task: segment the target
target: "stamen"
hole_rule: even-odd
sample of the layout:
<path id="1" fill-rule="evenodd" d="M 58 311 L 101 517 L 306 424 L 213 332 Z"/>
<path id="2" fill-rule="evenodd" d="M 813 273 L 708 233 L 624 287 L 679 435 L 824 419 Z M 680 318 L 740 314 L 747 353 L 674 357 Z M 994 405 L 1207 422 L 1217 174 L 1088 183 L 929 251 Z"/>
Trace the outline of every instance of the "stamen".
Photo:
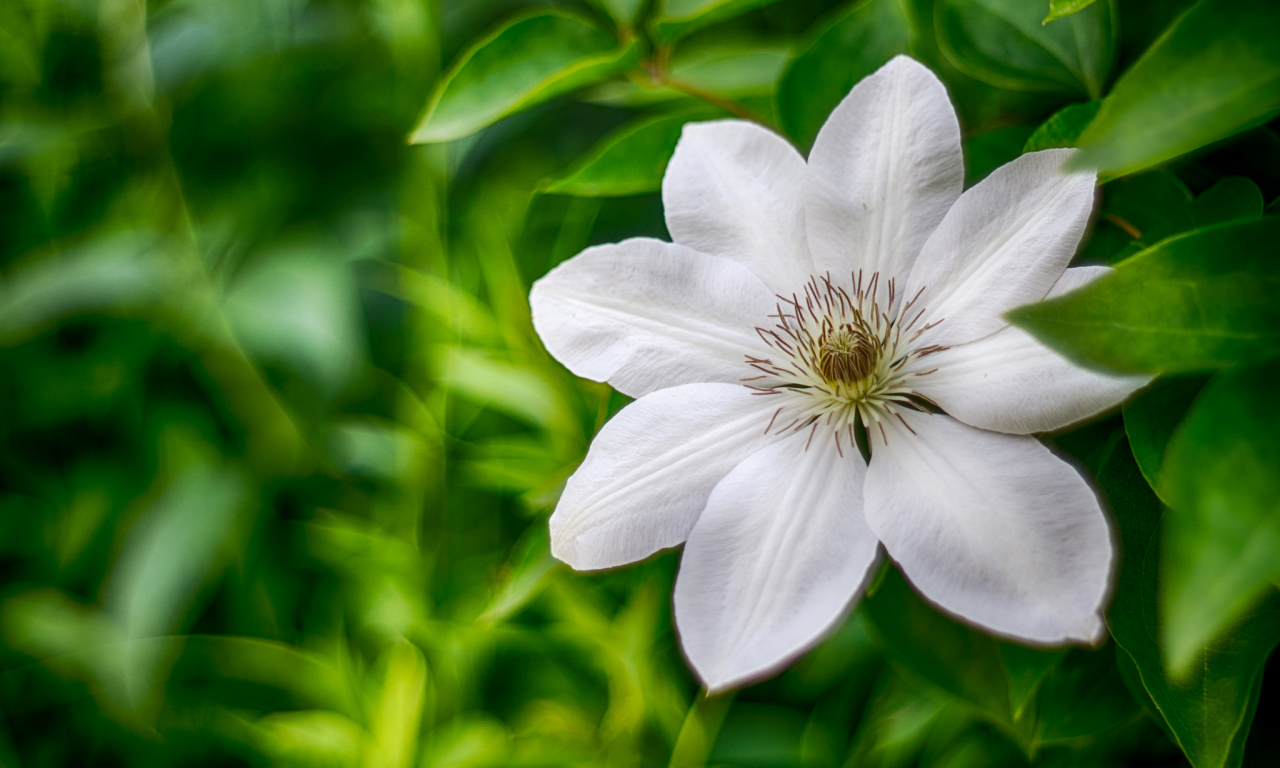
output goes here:
<path id="1" fill-rule="evenodd" d="M 790 298 L 778 293 L 772 328 L 756 327 L 757 336 L 779 355 L 769 359 L 747 356 L 746 361 L 756 374 L 741 380 L 757 394 L 782 396 L 784 405 L 775 410 L 764 432 L 794 433 L 809 427 L 808 450 L 819 427 L 832 430 L 838 454 L 844 456 L 840 432 L 847 428 L 850 447 L 856 447 L 853 422 L 858 421 L 869 431 L 876 425 L 887 445 L 886 418 L 896 418 L 913 433 L 899 409 L 926 410 L 918 402 L 929 402 L 907 382 L 937 371 L 908 371 L 910 363 L 946 348 L 937 344 L 915 348 L 911 345 L 942 320 L 917 325 L 928 313 L 919 303 L 926 290 L 922 287 L 900 307 L 897 280 L 883 281 L 888 303 L 882 310 L 876 295 L 882 284 L 880 272 L 865 275 L 862 270 L 850 273 L 848 286 L 839 284 L 831 275 L 813 276 Z M 775 430 L 776 423 L 789 419 L 787 425 Z"/>

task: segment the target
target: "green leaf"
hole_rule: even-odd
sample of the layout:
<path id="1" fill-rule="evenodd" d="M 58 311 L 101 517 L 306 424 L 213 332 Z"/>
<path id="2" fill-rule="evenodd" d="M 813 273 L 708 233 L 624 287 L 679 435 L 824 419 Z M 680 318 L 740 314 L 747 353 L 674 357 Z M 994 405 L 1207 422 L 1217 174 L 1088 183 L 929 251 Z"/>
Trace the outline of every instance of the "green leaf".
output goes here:
<path id="1" fill-rule="evenodd" d="M 977 183 L 1001 166 L 1017 158 L 1034 129 L 1033 125 L 1013 125 L 1000 128 L 973 136 L 964 141 L 965 186 L 970 187 Z"/>
<path id="2" fill-rule="evenodd" d="M 682 48 L 673 54 L 669 66 L 668 76 L 671 81 L 722 97 L 742 100 L 754 96 L 769 96 L 773 94 L 779 77 L 790 58 L 789 47 L 775 45 L 747 44 L 736 41 L 730 43 Z M 685 91 L 672 86 L 620 80 L 602 84 L 583 94 L 584 100 L 611 106 L 635 107 L 677 100 L 687 100 L 705 107 L 705 102 L 700 101 Z"/>
<path id="3" fill-rule="evenodd" d="M 997 646 L 1009 685 L 1009 694 L 1012 711 L 1015 717 L 1020 717 L 1026 705 L 1031 701 L 1043 679 L 1065 655 L 1066 651 L 1050 651 L 1032 648 L 1007 642 L 998 642 Z"/>
<path id="4" fill-rule="evenodd" d="M 1041 18 L 1042 8 L 1024 0 L 939 0 L 935 7 L 935 25 L 941 50 L 957 68 L 974 78 L 998 87 L 1012 90 L 1080 95 L 1095 99 L 1101 97 L 1114 59 L 1114 27 L 1110 2 L 1098 2 L 1057 24 L 1045 25 Z"/>
<path id="5" fill-rule="evenodd" d="M 1048 673 L 1041 684 L 1037 700 L 1038 719 L 1036 739 L 1039 744 L 1079 739 L 1119 727 L 1140 715 L 1141 709 L 1127 691 L 1110 647 L 1097 650 L 1073 649 L 1065 654 L 1065 658 Z"/>
<path id="6" fill-rule="evenodd" d="M 1127 654 L 1153 712 L 1195 768 L 1238 766 L 1257 702 L 1262 672 L 1268 654 L 1280 638 L 1280 601 L 1273 595 L 1237 625 L 1232 635 L 1213 644 L 1186 678 L 1178 680 L 1167 678 L 1161 656 L 1156 600 L 1159 587 L 1161 505 L 1142 476 L 1130 452 L 1122 445 L 1110 456 L 1098 478 L 1118 524 L 1121 547 L 1120 566 L 1108 622 L 1114 641 Z"/>
<path id="7" fill-rule="evenodd" d="M 543 192 L 590 197 L 615 197 L 660 191 L 663 175 L 686 123 L 717 114 L 718 110 L 701 109 L 695 112 L 645 118 L 628 124 L 605 137 L 582 158 L 567 170 L 543 183 Z"/>
<path id="8" fill-rule="evenodd" d="M 1168 442 L 1208 379 L 1206 375 L 1163 376 L 1123 405 L 1123 419 L 1130 446 L 1139 467 L 1151 486 L 1160 494 L 1159 478 Z"/>
<path id="9" fill-rule="evenodd" d="M 1005 663 L 996 641 L 987 635 L 969 628 L 944 616 L 924 601 L 893 566 L 889 566 L 876 592 L 864 601 L 868 614 L 879 633 L 887 656 L 902 667 L 975 708 L 991 721 L 1011 732 L 1015 727 Z"/>
<path id="10" fill-rule="evenodd" d="M 896 55 L 907 52 L 912 31 L 900 0 L 867 0 L 845 11 L 811 37 L 787 68 L 779 85 L 777 100 L 782 127 L 800 146 L 810 146 L 829 115 L 855 84 L 881 67 Z"/>
<path id="11" fill-rule="evenodd" d="M 639 19 L 646 6 L 646 0 L 592 0 L 593 4 L 599 7 L 607 13 L 621 29 L 631 29 Z"/>
<path id="12" fill-rule="evenodd" d="M 1078 160 L 1080 166 L 1094 167 L 1112 176 L 1125 175 L 1178 156 L 1269 119 L 1280 111 L 1280 48 L 1275 30 L 1280 29 L 1280 4 L 1270 0 L 1202 0 L 1180 17 L 1117 82 L 1080 142 L 1085 151 Z"/>
<path id="13" fill-rule="evenodd" d="M 439 80 L 424 115 L 410 137 L 414 143 L 443 142 L 465 137 L 507 116 L 564 93 L 604 80 L 630 66 L 635 60 L 635 44 L 620 46 L 611 36 L 579 18 L 558 12 L 544 12 L 512 21 L 476 44 Z"/>
<path id="14" fill-rule="evenodd" d="M 1160 482 L 1163 497 L 1170 503 L 1164 565 L 1166 576 L 1162 593 L 1165 623 L 1162 638 L 1167 646 L 1167 664 L 1174 675 L 1185 675 L 1207 645 L 1263 595 L 1273 592 L 1272 583 L 1280 574 L 1280 412 L 1276 384 L 1280 379 L 1280 359 L 1222 373 L 1207 385 L 1169 445 Z"/>
<path id="15" fill-rule="evenodd" d="M 1189 207 L 1190 217 L 1195 227 L 1207 227 L 1215 224 L 1244 219 L 1256 219 L 1263 214 L 1263 199 L 1261 191 L 1255 183 L 1248 178 L 1236 176 L 1222 179 L 1194 200 Z"/>
<path id="16" fill-rule="evenodd" d="M 1280 239 L 1280 218 L 1265 217 L 1257 220 L 1219 225 L 1171 238 L 1120 264 L 1112 274 L 1083 289 L 1052 300 L 1017 308 L 1006 315 L 1011 321 L 1070 358 L 1085 365 L 1129 372 L 1157 372 L 1209 369 L 1260 360 L 1280 353 L 1280 259 L 1276 259 L 1276 246 Z"/>
<path id="17" fill-rule="evenodd" d="M 1101 105 L 1101 101 L 1092 101 L 1083 103 L 1070 105 L 1058 111 L 1032 133 L 1022 149 L 1024 153 L 1053 148 L 1068 148 L 1077 146 L 1080 136 L 1090 122 L 1096 115 Z"/>
<path id="18" fill-rule="evenodd" d="M 656 40 L 663 41 L 673 41 L 707 25 L 740 15 L 750 10 L 777 2 L 779 0 L 655 0 L 660 6 L 660 10 L 651 22 L 651 27 Z"/>
<path id="19" fill-rule="evenodd" d="M 1050 8 L 1048 16 L 1044 20 L 1044 24 L 1073 14 L 1093 4 L 1097 0 L 1050 0 Z"/>

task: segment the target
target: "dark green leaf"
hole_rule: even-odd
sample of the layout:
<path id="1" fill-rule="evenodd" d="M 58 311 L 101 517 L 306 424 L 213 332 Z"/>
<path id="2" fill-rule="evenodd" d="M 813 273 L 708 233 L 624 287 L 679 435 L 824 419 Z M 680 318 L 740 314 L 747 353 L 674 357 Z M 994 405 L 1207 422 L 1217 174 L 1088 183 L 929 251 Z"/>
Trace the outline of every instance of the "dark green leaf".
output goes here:
<path id="1" fill-rule="evenodd" d="M 1280 353 L 1280 304 L 1275 298 L 1280 290 L 1280 219 L 1266 217 L 1259 220 L 1220 225 L 1171 238 L 1120 264 L 1114 273 L 1085 288 L 1056 299 L 1015 309 L 1007 317 L 1047 344 L 1082 364 L 1130 372 L 1151 372 L 1207 369 L 1254 361 Z"/>
<path id="2" fill-rule="evenodd" d="M 1055 24 L 1043 24 L 1043 7 L 1023 0 L 939 0 L 936 6 L 935 26 L 940 47 L 955 66 L 970 76 L 1001 88 L 1048 93 L 1076 94 L 1097 99 L 1103 94 L 1114 57 L 1114 29 L 1110 2 L 1098 2 Z"/>
<path id="3" fill-rule="evenodd" d="M 1272 592 L 1272 581 L 1280 576 L 1280 402 L 1276 397 L 1280 361 L 1273 361 L 1221 373 L 1206 386 L 1170 443 L 1160 481 L 1161 495 L 1169 501 L 1165 558 L 1167 578 L 1163 585 L 1164 631 L 1168 666 L 1174 674 L 1185 675 L 1207 645 L 1263 595 Z"/>
<path id="4" fill-rule="evenodd" d="M 977 183 L 999 167 L 1017 158 L 1034 129 L 1034 125 L 1014 125 L 1000 128 L 974 136 L 964 142 L 965 184 L 968 188 Z"/>
<path id="5" fill-rule="evenodd" d="M 1209 377 L 1202 375 L 1162 377 L 1126 402 L 1123 407 L 1125 430 L 1134 456 L 1143 474 L 1153 488 L 1159 493 L 1159 477 L 1168 442 Z"/>
<path id="6" fill-rule="evenodd" d="M 1214 643 L 1187 677 L 1176 681 L 1166 676 L 1160 650 L 1156 600 L 1159 584 L 1161 506 L 1134 462 L 1131 452 L 1120 447 L 1112 454 L 1098 478 L 1118 524 L 1121 547 L 1121 562 L 1108 622 L 1114 640 L 1127 654 L 1154 711 L 1195 768 L 1238 766 L 1256 705 L 1262 669 L 1268 655 L 1280 637 L 1280 600 L 1270 598 L 1242 621 L 1231 636 Z"/>
<path id="7" fill-rule="evenodd" d="M 1081 134 L 1096 115 L 1101 104 L 1100 100 L 1070 105 L 1057 112 L 1033 132 L 1023 147 L 1023 153 L 1053 148 L 1067 148 L 1076 146 Z"/>
<path id="8" fill-rule="evenodd" d="M 867 598 L 864 604 L 881 637 L 888 657 L 914 674 L 973 706 L 992 722 L 1010 731 L 1030 724 L 1015 722 L 1010 700 L 1010 686 L 997 642 L 990 636 L 974 630 L 944 616 L 922 599 L 895 568 L 889 567 L 876 592 Z"/>
<path id="9" fill-rule="evenodd" d="M 1037 697 L 1038 711 L 1037 742 L 1044 743 L 1071 740 L 1100 733 L 1120 726 L 1140 715 L 1140 707 L 1127 692 L 1110 647 L 1097 650 L 1073 649 L 1043 680 Z"/>
<path id="10" fill-rule="evenodd" d="M 1199 196 L 1189 205 L 1190 216 L 1195 227 L 1200 228 L 1235 220 L 1259 218 L 1263 211 L 1263 198 L 1260 190 L 1254 182 L 1244 177 L 1235 176 L 1224 178 Z"/>
<path id="11" fill-rule="evenodd" d="M 554 12 L 546 12 L 513 20 L 470 48 L 437 84 L 424 115 L 411 137 L 412 142 L 440 142 L 465 137 L 504 117 L 564 93 L 606 79 L 634 63 L 635 45 L 620 46 L 611 36 L 575 16 Z"/>
<path id="12" fill-rule="evenodd" d="M 1078 159 L 1081 166 L 1095 167 L 1111 175 L 1124 175 L 1160 163 L 1265 121 L 1280 110 L 1280 48 L 1275 30 L 1280 29 L 1280 4 L 1270 0 L 1201 0 L 1181 17 L 1116 84 L 1080 141 L 1085 153 Z"/>
<path id="13" fill-rule="evenodd" d="M 813 36 L 787 68 L 779 85 L 777 98 L 782 127 L 800 146 L 809 147 L 829 115 L 856 83 L 882 66 L 896 55 L 906 52 L 911 35 L 910 25 L 899 0 L 867 0 L 844 12 Z"/>
<path id="14" fill-rule="evenodd" d="M 542 188 L 544 192 L 590 197 L 614 197 L 658 191 L 661 187 L 662 177 L 686 123 L 714 114 L 715 110 L 701 110 L 697 112 L 646 118 L 626 125 L 604 138 L 580 160 L 560 175 L 545 182 Z"/>
<path id="15" fill-rule="evenodd" d="M 1096 0 L 1050 0 L 1050 7 L 1048 16 L 1045 19 L 1045 23 L 1073 14 L 1093 4 Z"/>
<path id="16" fill-rule="evenodd" d="M 1008 680 L 1010 701 L 1014 717 L 1020 717 L 1025 706 L 1030 702 L 1042 680 L 1067 652 L 1058 650 L 1052 651 L 1031 648 L 1007 642 L 998 642 L 997 646 L 1000 658 Z"/>
<path id="17" fill-rule="evenodd" d="M 664 41 L 674 40 L 710 24 L 739 15 L 755 8 L 777 2 L 779 0 L 653 0 L 660 5 L 660 10 L 651 23 L 654 34 L 657 39 Z"/>

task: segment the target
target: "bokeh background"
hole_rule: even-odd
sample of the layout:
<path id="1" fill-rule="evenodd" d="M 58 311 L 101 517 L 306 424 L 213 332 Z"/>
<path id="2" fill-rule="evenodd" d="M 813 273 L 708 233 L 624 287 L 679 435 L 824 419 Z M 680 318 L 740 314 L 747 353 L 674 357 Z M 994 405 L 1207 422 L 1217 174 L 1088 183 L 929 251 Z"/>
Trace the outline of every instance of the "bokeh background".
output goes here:
<path id="1" fill-rule="evenodd" d="M 781 127 L 804 149 L 839 96 L 896 51 L 909 49 L 944 77 L 962 114 L 970 184 L 1020 152 L 1035 129 L 1064 107 L 1097 99 L 1191 3 L 1163 0 L 1100 2 L 1114 18 L 1099 69 L 996 85 L 961 71 L 967 43 L 933 28 L 981 3 L 816 1 L 762 3 L 687 34 L 670 61 L 682 88 L 622 79 L 549 100 L 454 141 L 408 142 L 443 71 L 484 34 L 522 13 L 556 6 L 629 39 L 615 3 L 460 0 L 0 0 L 0 766 L 1020 766 L 1186 766 L 1186 736 L 1168 725 L 1113 646 L 1045 653 L 997 642 L 933 612 L 890 569 L 840 631 L 782 675 L 733 695 L 704 699 L 683 661 L 670 622 L 675 552 L 618 572 L 578 575 L 549 558 L 545 518 L 596 430 L 627 401 L 604 386 L 576 379 L 546 355 L 530 326 L 529 283 L 585 246 L 640 235 L 667 237 L 655 184 L 680 123 L 739 108 Z M 1091 260 L 1109 264 L 1180 228 L 1193 199 L 1213 189 L 1256 218 L 1280 192 L 1280 142 L 1269 114 L 1229 140 L 1121 183 L 1090 237 Z M 1280 675 L 1258 676 L 1273 641 L 1241 671 L 1252 729 L 1236 707 L 1232 726 L 1195 765 L 1279 765 Z M 1118 413 L 1048 440 L 1083 466 L 1151 494 L 1129 457 Z M 590 147 L 640 117 L 659 120 L 657 160 L 608 186 L 608 168 L 578 173 Z M 973 19 L 965 34 L 997 44 L 969 57 L 1001 56 L 1000 30 Z"/>

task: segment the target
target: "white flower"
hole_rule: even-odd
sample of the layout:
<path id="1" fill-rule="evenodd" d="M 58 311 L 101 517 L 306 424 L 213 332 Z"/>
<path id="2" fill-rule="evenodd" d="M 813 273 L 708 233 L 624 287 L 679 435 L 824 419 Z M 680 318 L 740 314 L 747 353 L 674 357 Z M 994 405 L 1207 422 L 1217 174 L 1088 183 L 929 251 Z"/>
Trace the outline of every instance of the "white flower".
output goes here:
<path id="1" fill-rule="evenodd" d="M 665 215 L 674 243 L 642 238 L 588 249 L 539 280 L 530 295 L 536 329 L 551 353 L 572 371 L 637 398 L 601 430 L 550 519 L 553 555 L 580 570 L 610 568 L 685 542 L 674 598 L 677 627 L 687 657 L 710 690 L 738 685 L 778 669 L 828 633 L 858 594 L 882 544 L 919 591 L 942 609 L 1002 635 L 1042 644 L 1098 641 L 1112 560 L 1109 526 L 1089 484 L 1028 433 L 1060 428 L 1118 403 L 1148 379 L 1110 376 L 1078 368 L 1001 319 L 1012 308 L 1080 287 L 1107 271 L 1092 267 L 1066 269 L 1084 231 L 1094 198 L 1095 175 L 1062 171 L 1067 149 L 1024 154 L 965 193 L 959 125 L 943 85 L 919 63 L 900 56 L 857 85 L 822 128 L 807 163 L 784 139 L 752 123 L 734 120 L 687 125 L 663 182 Z M 857 422 L 865 425 L 871 457 L 868 465 L 853 440 Z"/>

